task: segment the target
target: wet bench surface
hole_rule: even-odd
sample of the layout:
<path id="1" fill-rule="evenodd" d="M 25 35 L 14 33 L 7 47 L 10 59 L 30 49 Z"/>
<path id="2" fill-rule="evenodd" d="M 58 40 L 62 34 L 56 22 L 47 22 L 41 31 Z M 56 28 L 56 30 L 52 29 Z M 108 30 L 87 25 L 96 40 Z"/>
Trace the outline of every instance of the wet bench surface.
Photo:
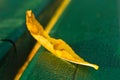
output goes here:
<path id="1" fill-rule="evenodd" d="M 21 80 L 39 80 L 37 79 L 44 80 L 106 80 L 119 80 L 120 78 L 119 74 L 120 72 L 120 51 L 119 46 L 120 48 L 119 40 L 120 36 L 119 31 L 119 14 L 118 16 L 119 10 L 119 4 L 118 0 L 110 0 L 112 1 L 106 0 L 71 0 L 71 2 L 66 10 L 54 27 L 50 33 L 51 36 L 56 38 L 60 38 L 67 42 L 75 51 L 79 55 L 88 61 L 99 65 L 99 70 L 97 71 L 91 68 L 83 66 L 72 64 L 68 62 L 62 60 L 56 57 L 47 51 L 43 48 L 40 48 L 29 65 L 28 66 L 23 74 L 20 79 Z"/>

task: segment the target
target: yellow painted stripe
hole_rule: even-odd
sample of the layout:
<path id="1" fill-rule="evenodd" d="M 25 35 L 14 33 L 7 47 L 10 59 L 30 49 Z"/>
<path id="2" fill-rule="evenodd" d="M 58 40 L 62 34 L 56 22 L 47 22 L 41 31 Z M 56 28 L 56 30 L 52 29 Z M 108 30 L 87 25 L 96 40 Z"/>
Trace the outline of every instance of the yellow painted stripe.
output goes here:
<path id="1" fill-rule="evenodd" d="M 17 74 L 14 79 L 15 80 L 19 80 L 25 70 L 30 62 L 34 56 L 36 52 L 37 52 L 40 47 L 40 44 L 38 43 L 36 43 L 29 55 L 26 61 L 22 67 L 20 68 Z"/>
<path id="2" fill-rule="evenodd" d="M 64 11 L 68 4 L 69 4 L 70 0 L 64 0 L 57 10 L 56 11 L 52 18 L 46 27 L 45 31 L 48 33 L 49 33 L 57 21 L 61 15 L 63 11 Z M 27 59 L 23 66 L 20 68 L 17 74 L 14 79 L 15 80 L 19 80 L 25 70 L 31 61 L 38 50 L 41 46 L 40 43 L 37 42 L 31 51 L 30 54 Z"/>
<path id="3" fill-rule="evenodd" d="M 57 21 L 59 17 L 60 17 L 62 13 L 65 9 L 69 3 L 71 1 L 69 0 L 64 0 L 60 6 L 56 11 L 54 15 L 46 27 L 46 31 L 48 34 L 53 27 Z"/>

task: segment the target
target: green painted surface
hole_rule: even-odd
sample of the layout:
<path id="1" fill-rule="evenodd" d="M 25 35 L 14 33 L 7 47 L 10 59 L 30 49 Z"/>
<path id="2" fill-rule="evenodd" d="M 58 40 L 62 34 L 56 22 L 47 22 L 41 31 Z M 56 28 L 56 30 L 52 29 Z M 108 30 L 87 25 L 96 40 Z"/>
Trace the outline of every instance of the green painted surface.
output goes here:
<path id="1" fill-rule="evenodd" d="M 9 1 L 11 0 L 1 0 L 0 3 L 0 39 L 9 39 L 13 41 L 14 42 L 15 42 L 20 39 L 23 34 L 27 31 L 25 25 L 25 16 L 26 10 L 30 9 L 34 11 L 37 16 L 38 12 L 40 13 L 43 9 L 49 2 L 49 0 L 37 0 L 33 1 L 25 0 L 26 1 L 13 0 Z M 5 56 L 8 51 L 12 46 L 8 44 L 7 43 L 7 42 L 0 41 L 0 61 L 4 55 Z"/>
<path id="2" fill-rule="evenodd" d="M 6 53 L 8 52 L 6 51 L 8 51 L 11 46 L 12 48 L 12 45 L 8 42 L 6 42 L 0 41 L 0 50 L 1 48 L 0 52 L 1 50 L 0 56 L 0 60 L 6 55 L 4 54 L 2 54 L 2 50 Z"/>
<path id="3" fill-rule="evenodd" d="M 120 72 L 120 45 L 119 40 L 120 36 L 119 31 L 119 10 L 120 12 L 119 5 L 119 1 L 117 0 L 72 0 L 70 4 L 67 9 L 57 23 L 51 32 L 50 35 L 57 38 L 60 38 L 66 41 L 75 51 L 79 55 L 89 62 L 98 64 L 100 67 L 98 71 L 95 70 L 91 68 L 83 66 L 77 66 L 74 64 L 69 63 L 58 58 L 57 58 L 51 54 L 47 53 L 46 50 L 40 51 L 39 50 L 23 74 L 21 78 L 21 80 L 39 80 L 37 79 L 44 80 L 119 80 L 120 78 L 119 74 Z"/>
<path id="4" fill-rule="evenodd" d="M 79 80 L 116 80 L 120 79 L 119 75 L 120 71 L 120 53 L 119 46 L 120 48 L 120 43 L 119 38 L 120 40 L 119 25 L 119 6 L 118 0 L 85 0 L 75 1 L 75 0 L 71 2 L 71 3 L 68 10 L 67 11 L 64 16 L 59 23 L 57 23 L 51 34 L 52 35 L 57 38 L 61 38 L 70 44 L 75 51 L 82 57 L 86 60 L 99 65 L 100 67 L 99 71 L 89 72 L 90 76 L 90 78 L 88 74 L 84 74 L 84 76 L 87 78 L 82 78 L 82 76 L 78 75 L 76 76 L 78 77 L 80 77 L 76 79 Z M 81 71 L 78 71 L 79 74 L 81 74 Z M 80 79 L 81 76 L 82 79 Z"/>
<path id="5" fill-rule="evenodd" d="M 51 32 L 52 37 L 61 38 L 71 45 L 74 50 L 80 55 L 87 59 L 88 60 L 96 63 L 100 65 L 101 67 L 104 63 L 105 66 L 109 66 L 120 65 L 120 64 L 114 63 L 114 59 L 116 61 L 118 61 L 120 57 L 119 52 L 120 52 L 119 49 L 119 23 L 118 8 L 117 1 L 100 1 L 99 3 L 99 0 L 95 1 L 96 0 L 91 0 L 90 2 L 86 0 L 87 1 L 72 1 L 68 9 L 64 15 L 64 16 L 55 26 Z M 107 60 L 107 62 L 103 62 L 106 60 Z M 102 58 L 99 58 L 100 57 Z"/>
<path id="6" fill-rule="evenodd" d="M 45 6 L 49 4 L 50 0 L 31 0 L 33 1 L 27 0 L 0 0 L 0 80 L 14 80 L 14 78 L 20 68 L 26 60 L 26 59 L 32 48 L 35 42 L 32 37 L 27 30 L 25 26 L 25 16 L 26 10 L 31 9 L 33 10 L 37 17 L 38 13 L 41 13 Z M 13 48 L 13 43 L 12 45 L 11 40 L 16 46 L 14 47 Z M 3 39 L 5 39 L 8 41 L 3 41 Z M 17 52 L 16 50 L 15 52 L 15 48 L 16 47 Z"/>
<path id="7" fill-rule="evenodd" d="M 71 80 L 73 77 L 75 66 L 68 62 L 62 60 L 56 57 L 44 49 L 42 48 L 40 49 L 39 50 L 32 61 L 31 62 L 25 71 L 23 75 L 20 80 L 38 80 L 36 79 L 41 80 Z"/>

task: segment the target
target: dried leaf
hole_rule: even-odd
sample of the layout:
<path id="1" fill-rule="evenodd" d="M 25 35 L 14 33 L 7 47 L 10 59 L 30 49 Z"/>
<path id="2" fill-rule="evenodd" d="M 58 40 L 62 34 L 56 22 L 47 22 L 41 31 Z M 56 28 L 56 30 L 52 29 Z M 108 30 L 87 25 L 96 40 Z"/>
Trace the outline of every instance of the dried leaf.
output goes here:
<path id="1" fill-rule="evenodd" d="M 87 66 L 92 67 L 97 70 L 99 67 L 97 65 L 93 64 L 90 63 L 86 61 L 77 55 L 74 51 L 67 43 L 60 39 L 56 39 L 49 36 L 45 30 L 44 30 L 42 26 L 36 19 L 34 15 L 31 10 L 28 10 L 26 13 L 26 24 L 28 29 L 33 37 L 44 47 L 49 51 L 58 57 L 62 59 L 73 63 Z"/>

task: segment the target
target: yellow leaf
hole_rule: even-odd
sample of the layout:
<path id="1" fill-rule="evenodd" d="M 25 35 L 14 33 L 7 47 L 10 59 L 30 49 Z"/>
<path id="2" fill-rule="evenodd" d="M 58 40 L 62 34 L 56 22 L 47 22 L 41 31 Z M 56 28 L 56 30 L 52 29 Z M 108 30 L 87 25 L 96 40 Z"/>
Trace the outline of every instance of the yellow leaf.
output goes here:
<path id="1" fill-rule="evenodd" d="M 45 48 L 52 53 L 58 57 L 62 59 L 73 63 L 87 66 L 92 67 L 97 70 L 99 67 L 97 65 L 93 64 L 90 63 L 86 61 L 77 55 L 74 51 L 67 43 L 60 39 L 56 39 L 49 36 L 45 30 L 44 30 L 42 26 L 36 19 L 34 15 L 31 10 L 28 10 L 26 13 L 26 24 L 28 29 L 33 37 Z"/>

